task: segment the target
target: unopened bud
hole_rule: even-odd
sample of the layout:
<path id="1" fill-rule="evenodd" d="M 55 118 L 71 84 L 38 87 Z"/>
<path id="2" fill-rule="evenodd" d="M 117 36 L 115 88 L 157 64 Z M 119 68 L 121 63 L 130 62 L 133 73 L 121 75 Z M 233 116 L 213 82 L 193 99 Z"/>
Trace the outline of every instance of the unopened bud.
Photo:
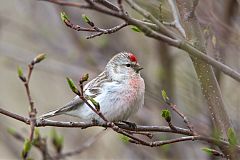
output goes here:
<path id="1" fill-rule="evenodd" d="M 65 12 L 61 12 L 60 15 L 62 21 L 65 22 L 65 21 L 69 21 L 69 18 Z"/>
<path id="2" fill-rule="evenodd" d="M 18 69 L 18 77 L 24 82 L 26 82 L 26 79 L 24 75 L 23 74 L 22 68 L 20 67 L 18 67 L 17 71 Z"/>
<path id="3" fill-rule="evenodd" d="M 161 91 L 164 102 L 166 102 L 166 104 L 169 100 L 169 96 L 168 98 L 167 94 L 165 90 L 163 90 Z"/>
<path id="4" fill-rule="evenodd" d="M 69 86 L 74 93 L 78 95 L 80 94 L 79 90 L 77 88 L 72 80 L 73 79 L 71 79 L 67 77 L 67 81 Z"/>
<path id="5" fill-rule="evenodd" d="M 162 110 L 162 117 L 168 122 L 172 121 L 171 120 L 171 118 L 170 111 L 166 109 L 164 110 Z"/>
<path id="6" fill-rule="evenodd" d="M 95 99 L 90 96 L 88 96 L 88 99 L 92 102 L 94 106 L 97 111 L 100 111 L 100 105 Z"/>
<path id="7" fill-rule="evenodd" d="M 83 75 L 80 80 L 80 84 L 82 84 L 84 82 L 88 80 L 89 76 L 89 74 L 87 73 Z"/>
<path id="8" fill-rule="evenodd" d="M 136 26 L 132 26 L 131 29 L 136 32 L 143 32 Z"/>
<path id="9" fill-rule="evenodd" d="M 28 153 L 30 150 L 32 145 L 30 140 L 29 139 L 25 139 L 23 148 L 22 153 L 22 158 L 25 159 L 26 158 Z"/>
<path id="10" fill-rule="evenodd" d="M 42 53 L 42 54 L 37 55 L 32 62 L 32 64 L 35 64 L 40 62 L 46 58 L 46 54 Z"/>
<path id="11" fill-rule="evenodd" d="M 87 23 L 92 27 L 94 26 L 94 23 L 91 21 L 90 20 L 84 13 L 82 16 L 83 20 Z"/>

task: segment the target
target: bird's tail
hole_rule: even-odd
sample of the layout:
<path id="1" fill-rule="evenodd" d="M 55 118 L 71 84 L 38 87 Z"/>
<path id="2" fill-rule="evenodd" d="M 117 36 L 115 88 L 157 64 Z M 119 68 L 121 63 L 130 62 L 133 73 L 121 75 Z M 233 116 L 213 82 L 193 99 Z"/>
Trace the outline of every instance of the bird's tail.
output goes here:
<path id="1" fill-rule="evenodd" d="M 56 116 L 62 114 L 57 111 L 59 110 L 53 110 L 55 111 L 51 111 L 47 113 L 40 116 L 39 119 L 45 119 Z"/>

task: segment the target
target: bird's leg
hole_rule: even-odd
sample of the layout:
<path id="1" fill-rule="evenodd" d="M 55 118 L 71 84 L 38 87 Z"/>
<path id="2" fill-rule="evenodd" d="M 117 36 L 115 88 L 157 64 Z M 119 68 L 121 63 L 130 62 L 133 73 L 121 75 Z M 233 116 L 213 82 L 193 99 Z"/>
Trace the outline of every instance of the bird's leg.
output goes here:
<path id="1" fill-rule="evenodd" d="M 137 125 L 135 123 L 127 121 L 120 121 L 123 123 L 129 126 L 130 128 L 135 129 L 137 128 Z"/>
<path id="2" fill-rule="evenodd" d="M 95 125 L 99 125 L 101 123 L 99 121 L 93 118 L 92 121 L 93 124 Z"/>

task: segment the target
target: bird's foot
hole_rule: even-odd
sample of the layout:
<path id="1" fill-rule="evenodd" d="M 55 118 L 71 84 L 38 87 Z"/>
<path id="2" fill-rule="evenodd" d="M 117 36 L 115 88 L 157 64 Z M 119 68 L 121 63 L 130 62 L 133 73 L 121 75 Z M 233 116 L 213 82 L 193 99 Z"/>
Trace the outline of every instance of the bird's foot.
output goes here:
<path id="1" fill-rule="evenodd" d="M 137 128 L 137 125 L 135 123 L 127 121 L 120 121 L 123 123 L 129 126 L 130 128 L 135 129 Z"/>
<path id="2" fill-rule="evenodd" d="M 95 125 L 99 125 L 100 123 L 98 120 L 94 119 L 92 119 L 92 123 Z"/>

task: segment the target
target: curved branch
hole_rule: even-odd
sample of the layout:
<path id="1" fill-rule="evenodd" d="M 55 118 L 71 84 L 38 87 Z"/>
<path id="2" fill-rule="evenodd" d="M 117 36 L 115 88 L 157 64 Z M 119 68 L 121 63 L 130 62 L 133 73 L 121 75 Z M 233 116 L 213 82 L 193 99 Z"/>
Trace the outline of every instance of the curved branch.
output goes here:
<path id="1" fill-rule="evenodd" d="M 141 29 L 142 33 L 143 31 L 146 36 L 159 40 L 160 40 L 170 45 L 178 48 L 183 50 L 187 52 L 192 56 L 198 58 L 199 58 L 205 62 L 205 63 L 209 64 L 218 69 L 227 75 L 240 82 L 240 73 L 239 73 L 228 66 L 223 64 L 220 62 L 210 57 L 203 52 L 195 48 L 188 42 L 184 40 L 177 38 L 178 39 L 173 39 L 169 37 L 155 31 L 156 30 L 162 31 L 166 31 L 166 27 L 164 25 L 150 24 L 146 24 L 143 22 L 135 19 L 127 15 L 116 12 L 110 11 L 93 4 L 91 5 L 85 5 L 75 2 L 68 2 L 57 0 L 43 0 L 41 1 L 46 1 L 60 5 L 63 5 L 73 7 L 95 10 L 99 12 L 119 18 L 124 20 L 130 25 L 134 25 Z M 146 16 L 149 16 L 150 13 L 146 13 Z M 155 29 L 154 30 L 150 27 L 154 27 Z M 133 1 L 127 1 L 131 3 Z M 154 18 L 152 20 L 155 22 Z M 167 32 L 168 34 L 168 29 Z"/>
<path id="2" fill-rule="evenodd" d="M 188 135 L 186 137 L 182 137 L 174 139 L 162 141 L 147 142 L 145 141 L 139 143 L 139 138 L 135 141 L 133 136 L 133 141 L 130 142 L 134 143 L 149 146 L 154 147 L 163 145 L 182 141 L 197 140 L 198 140 L 210 143 L 219 146 L 225 145 L 226 146 L 230 146 L 230 144 L 226 141 L 209 137 L 199 135 L 195 136 L 193 134 L 190 130 L 177 127 L 176 126 L 174 130 L 169 127 L 165 126 L 147 126 L 137 125 L 135 129 L 127 125 L 120 125 L 119 128 L 131 131 L 152 132 L 166 132 L 184 135 Z M 80 128 L 84 129 L 89 127 L 93 127 L 95 126 L 107 128 L 113 126 L 109 123 L 101 124 L 88 123 L 82 122 L 72 122 L 54 121 L 45 119 L 41 119 L 36 121 L 35 127 L 41 127 L 52 126 L 59 127 L 76 128 Z M 28 125 L 30 125 L 30 119 L 10 112 L 0 108 L 0 113 L 7 116 L 17 120 L 23 122 Z M 120 131 L 120 133 L 130 137 L 131 139 L 133 135 L 126 135 L 126 133 L 121 133 Z M 240 146 L 235 146 L 238 151 L 240 151 Z"/>
<path id="3" fill-rule="evenodd" d="M 176 6 L 175 1 L 171 0 L 168 0 L 169 4 L 171 7 L 171 9 L 173 13 L 174 20 L 173 24 L 178 31 L 185 37 L 183 38 L 186 38 L 186 34 L 184 29 L 181 24 L 179 18 L 178 8 Z"/>
<path id="4" fill-rule="evenodd" d="M 23 122 L 29 125 L 30 123 L 30 119 L 26 117 L 21 116 L 14 113 L 8 111 L 1 108 L 0 109 L 0 113 L 7 116 L 19 121 Z"/>

